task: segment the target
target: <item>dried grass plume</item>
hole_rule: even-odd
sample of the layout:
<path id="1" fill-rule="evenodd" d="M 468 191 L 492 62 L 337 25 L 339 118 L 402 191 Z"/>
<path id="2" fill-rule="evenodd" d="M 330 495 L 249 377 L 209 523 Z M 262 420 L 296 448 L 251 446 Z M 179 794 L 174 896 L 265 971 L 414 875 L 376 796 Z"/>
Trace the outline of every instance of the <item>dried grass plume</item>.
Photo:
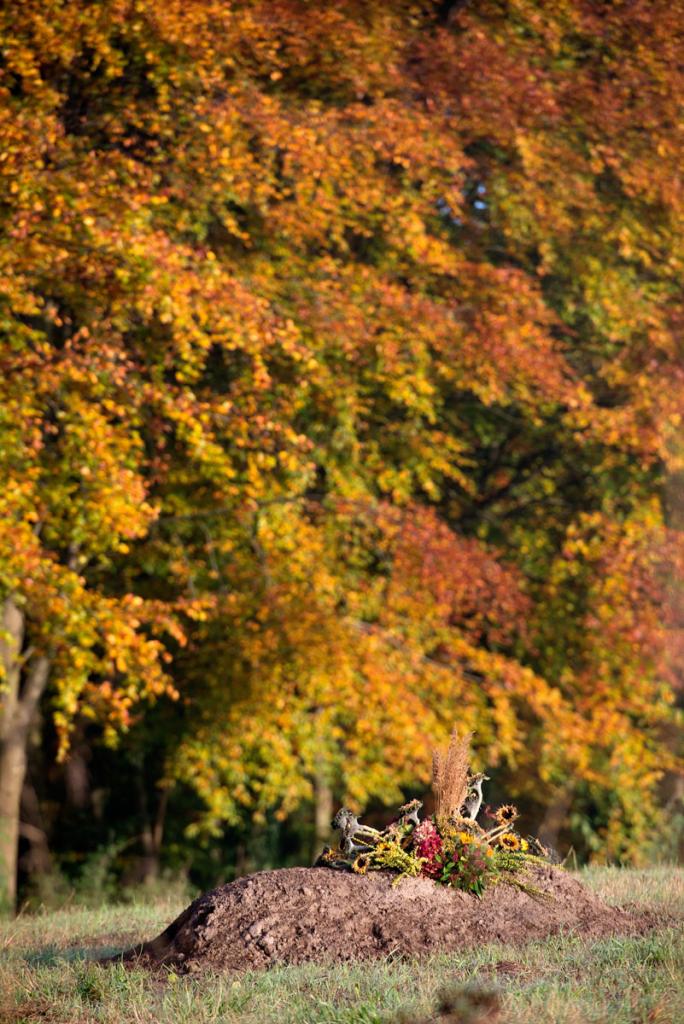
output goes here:
<path id="1" fill-rule="evenodd" d="M 435 802 L 435 812 L 437 819 L 450 817 L 458 814 L 466 798 L 468 790 L 468 769 L 470 757 L 470 744 L 473 733 L 467 733 L 462 739 L 458 739 L 457 730 L 453 729 L 445 756 L 438 750 L 433 751 L 432 785 Z"/>

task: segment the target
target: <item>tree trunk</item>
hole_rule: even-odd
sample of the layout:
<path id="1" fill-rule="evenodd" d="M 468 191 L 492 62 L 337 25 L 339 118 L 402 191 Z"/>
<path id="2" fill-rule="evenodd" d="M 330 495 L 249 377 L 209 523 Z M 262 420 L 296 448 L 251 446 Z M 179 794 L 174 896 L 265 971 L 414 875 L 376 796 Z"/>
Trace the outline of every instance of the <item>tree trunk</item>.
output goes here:
<path id="1" fill-rule="evenodd" d="M 538 836 L 541 842 L 552 850 L 556 852 L 561 830 L 565 826 L 568 813 L 571 807 L 574 795 L 574 786 L 569 784 L 559 791 L 554 802 L 549 805 L 537 831 Z"/>
<path id="2" fill-rule="evenodd" d="M 0 912 L 10 913 L 14 911 L 16 900 L 17 866 L 19 829 L 19 811 L 26 766 L 25 745 L 18 734 L 0 742 Z"/>
<path id="3" fill-rule="evenodd" d="M 141 834 L 141 842 L 144 851 L 138 866 L 138 880 L 144 884 L 151 884 L 158 879 L 160 871 L 160 859 L 169 791 L 167 787 L 160 791 L 154 821 L 150 820 L 144 782 L 140 779 L 140 802 L 143 819 L 143 828 Z"/>
<path id="4" fill-rule="evenodd" d="M 19 835 L 28 841 L 29 849 L 23 858 L 20 864 L 21 869 L 26 871 L 33 882 L 39 885 L 40 881 L 52 874 L 53 864 L 47 834 L 45 830 L 38 795 L 31 781 L 26 777 L 24 783 L 21 801 Z"/>
<path id="5" fill-rule="evenodd" d="M 324 708 L 315 705 L 312 710 L 317 741 L 317 750 L 312 775 L 314 806 L 314 834 L 312 856 L 312 864 L 331 840 L 331 821 L 333 814 L 333 796 L 328 759 L 325 755 L 326 748 L 324 718 Z"/>
<path id="6" fill-rule="evenodd" d="M 24 614 L 10 595 L 3 603 L 0 639 L 0 657 L 5 672 L 0 691 L 0 911 L 13 913 L 16 901 L 17 864 L 21 798 L 26 771 L 28 738 L 32 720 L 47 683 L 49 671 L 49 661 L 46 656 L 29 652 L 22 653 L 24 638 Z"/>
<path id="7" fill-rule="evenodd" d="M 314 841 L 313 860 L 320 854 L 324 846 L 330 841 L 331 829 L 331 821 L 333 814 L 333 792 L 323 771 L 318 771 L 314 780 Z"/>
<path id="8" fill-rule="evenodd" d="M 248 858 L 246 845 L 243 840 L 239 840 L 235 847 L 234 879 L 242 877 L 248 873 Z"/>
<path id="9" fill-rule="evenodd" d="M 83 737 L 82 730 L 79 730 L 71 742 L 69 756 L 64 769 L 64 780 L 67 800 L 70 805 L 80 810 L 85 809 L 91 801 L 91 790 L 88 764 L 90 749 Z"/>

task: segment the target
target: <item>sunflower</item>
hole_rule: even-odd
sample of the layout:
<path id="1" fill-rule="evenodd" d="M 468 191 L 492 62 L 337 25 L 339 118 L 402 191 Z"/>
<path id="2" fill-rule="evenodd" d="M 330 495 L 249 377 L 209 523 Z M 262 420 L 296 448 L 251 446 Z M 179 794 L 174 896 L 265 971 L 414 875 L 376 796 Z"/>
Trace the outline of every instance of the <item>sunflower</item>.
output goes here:
<path id="1" fill-rule="evenodd" d="M 520 840 L 518 836 L 511 832 L 506 832 L 498 840 L 499 845 L 504 849 L 510 851 L 518 851 L 520 848 Z"/>
<path id="2" fill-rule="evenodd" d="M 518 818 L 519 814 L 517 808 L 513 805 L 502 805 L 495 813 L 494 817 L 497 822 L 502 825 L 510 825 Z"/>
<path id="3" fill-rule="evenodd" d="M 358 855 L 352 864 L 352 870 L 356 873 L 363 875 L 367 873 L 368 868 L 370 864 L 370 855 L 366 853 L 363 853 Z"/>

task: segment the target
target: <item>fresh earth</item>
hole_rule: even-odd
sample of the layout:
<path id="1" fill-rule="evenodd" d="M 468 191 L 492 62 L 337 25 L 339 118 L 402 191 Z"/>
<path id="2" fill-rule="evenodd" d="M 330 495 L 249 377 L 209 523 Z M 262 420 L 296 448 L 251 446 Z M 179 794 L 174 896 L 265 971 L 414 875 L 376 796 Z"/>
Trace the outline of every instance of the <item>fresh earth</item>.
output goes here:
<path id="1" fill-rule="evenodd" d="M 431 954 L 416 960 L 393 954 L 370 960 L 329 965 L 277 966 L 267 971 L 180 973 L 172 968 L 159 971 L 121 965 L 102 966 L 91 959 L 126 949 L 143 936 L 156 936 L 181 911 L 186 901 L 175 897 L 92 908 L 79 907 L 23 916 L 0 927 L 0 1023 L 45 1022 L 60 1024 L 263 1024 L 385 1024 L 401 1021 L 498 1020 L 505 1024 L 679 1024 L 684 1020 L 684 870 L 664 867 L 647 870 L 593 869 L 575 876 L 610 906 L 628 911 L 654 910 L 661 923 L 644 934 L 560 934 L 515 945 L 517 919 L 505 922 L 501 930 L 506 941 L 482 942 L 447 953 Z M 447 989 L 452 1003 L 467 1005 L 473 992 L 491 996 L 483 1017 L 439 1013 L 439 991 Z"/>
<path id="2" fill-rule="evenodd" d="M 386 872 L 362 876 L 320 868 L 291 868 L 253 874 L 198 897 L 159 937 L 126 953 L 126 962 L 152 967 L 166 966 L 180 973 L 207 971 L 238 971 L 309 962 L 334 963 L 392 956 L 410 958 L 498 941 L 524 943 L 564 931 L 582 935 L 585 939 L 613 934 L 627 935 L 646 934 L 657 922 L 657 915 L 644 909 L 630 911 L 611 907 L 562 869 L 549 866 L 528 868 L 524 880 L 535 895 L 504 882 L 486 891 L 482 899 L 424 878 L 397 878 Z"/>

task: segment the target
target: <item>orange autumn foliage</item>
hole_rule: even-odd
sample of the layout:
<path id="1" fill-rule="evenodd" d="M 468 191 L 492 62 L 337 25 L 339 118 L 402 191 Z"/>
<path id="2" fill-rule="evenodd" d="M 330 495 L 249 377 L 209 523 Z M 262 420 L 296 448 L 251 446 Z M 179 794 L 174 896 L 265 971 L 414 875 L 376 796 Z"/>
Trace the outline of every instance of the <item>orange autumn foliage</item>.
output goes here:
<path id="1" fill-rule="evenodd" d="M 676 760 L 662 741 L 662 724 L 672 721 L 676 673 L 667 663 L 663 608 L 674 609 L 668 567 L 682 546 L 661 501 L 664 478 L 683 471 L 680 437 L 683 399 L 681 186 L 682 4 L 523 0 L 461 4 L 418 2 L 308 4 L 301 0 L 106 0 L 102 3 L 10 0 L 0 13 L 3 54 L 0 72 L 1 587 L 21 611 L 31 656 L 49 658 L 52 708 L 66 755 L 70 727 L 80 715 L 103 722 L 108 739 L 129 726 L 142 698 L 182 695 L 188 732 L 165 774 L 191 783 L 208 808 L 197 830 L 257 812 L 285 815 L 311 797 L 318 777 L 355 804 L 427 781 L 431 744 L 445 741 L 454 720 L 476 731 L 478 759 L 511 774 L 510 790 L 541 815 L 570 783 L 577 831 L 592 852 L 638 858 L 639 836 L 657 820 L 657 780 Z"/>

